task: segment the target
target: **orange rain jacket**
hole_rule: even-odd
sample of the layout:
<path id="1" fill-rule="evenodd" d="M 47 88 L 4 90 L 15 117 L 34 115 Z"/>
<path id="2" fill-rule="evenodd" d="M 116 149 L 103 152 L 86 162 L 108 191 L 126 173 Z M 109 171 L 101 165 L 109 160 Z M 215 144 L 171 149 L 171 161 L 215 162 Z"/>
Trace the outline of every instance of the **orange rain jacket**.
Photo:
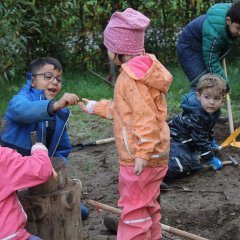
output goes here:
<path id="1" fill-rule="evenodd" d="M 114 101 L 107 100 L 103 100 L 96 103 L 93 110 L 93 113 L 109 119 L 114 119 L 114 132 L 121 165 L 134 165 L 134 158 L 139 157 L 149 161 L 148 167 L 157 167 L 167 165 L 169 157 L 170 134 L 168 126 L 166 122 L 167 112 L 167 107 L 165 99 L 165 95 L 169 88 L 172 81 L 172 76 L 164 66 L 158 61 L 154 55 L 146 54 L 147 55 L 135 57 L 126 63 L 121 65 L 120 74 L 116 82 L 114 94 Z"/>

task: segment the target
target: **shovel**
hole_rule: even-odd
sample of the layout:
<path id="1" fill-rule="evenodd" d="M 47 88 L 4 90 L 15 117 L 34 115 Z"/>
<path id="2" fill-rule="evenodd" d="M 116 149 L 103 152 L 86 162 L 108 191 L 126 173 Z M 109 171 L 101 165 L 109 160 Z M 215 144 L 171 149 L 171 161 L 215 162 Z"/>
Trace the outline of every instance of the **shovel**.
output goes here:
<path id="1" fill-rule="evenodd" d="M 221 145 L 219 148 L 219 150 L 220 150 L 227 147 L 231 146 L 233 147 L 240 148 L 240 142 L 238 141 L 236 141 L 236 139 L 240 133 L 240 127 L 239 127 L 237 128 L 236 128 L 234 132 L 230 134 L 227 138 Z"/>
<path id="2" fill-rule="evenodd" d="M 75 145 L 72 145 L 72 151 L 78 151 L 84 149 L 86 147 L 90 146 L 94 146 L 108 143 L 115 142 L 115 138 L 113 137 L 109 138 L 93 141 L 84 143 L 80 143 Z"/>

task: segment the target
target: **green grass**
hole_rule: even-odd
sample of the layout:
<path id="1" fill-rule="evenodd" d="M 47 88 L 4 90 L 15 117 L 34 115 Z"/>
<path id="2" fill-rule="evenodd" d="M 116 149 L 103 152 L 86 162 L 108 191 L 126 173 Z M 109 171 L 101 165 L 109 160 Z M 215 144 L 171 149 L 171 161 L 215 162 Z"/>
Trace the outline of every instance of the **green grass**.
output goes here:
<path id="1" fill-rule="evenodd" d="M 167 69 L 172 73 L 173 77 L 173 82 L 168 93 L 166 97 L 168 106 L 168 111 L 170 116 L 174 115 L 179 112 L 181 111 L 180 104 L 182 95 L 188 92 L 190 88 L 189 82 L 184 74 L 180 68 L 180 67 L 176 66 L 172 66 Z M 240 71 L 237 63 L 233 63 L 233 64 L 227 66 L 228 75 L 230 84 L 231 94 L 230 93 L 231 104 L 233 115 L 233 117 L 234 121 L 238 121 L 240 108 L 239 100 L 240 98 L 240 78 L 239 80 Z M 225 103 L 222 108 L 222 112 L 224 116 L 227 116 L 228 112 L 226 103 Z"/>
<path id="2" fill-rule="evenodd" d="M 83 97 L 90 99 L 98 100 L 103 99 L 112 99 L 113 97 L 113 87 L 107 83 L 105 83 L 102 79 L 97 77 L 90 73 L 80 73 L 74 72 L 76 73 L 68 73 L 64 74 L 64 76 L 65 82 L 61 93 L 68 92 L 73 92 L 82 98 Z"/>
<path id="3" fill-rule="evenodd" d="M 89 72 L 85 73 L 77 72 L 67 72 L 63 75 L 66 80 L 61 92 L 59 94 L 60 98 L 64 92 L 71 92 L 76 94 L 80 97 L 97 100 L 104 99 L 113 99 L 113 87 L 105 82 L 101 79 Z M 69 131 L 72 139 L 78 142 L 82 140 L 93 140 L 105 138 L 109 134 L 104 129 L 113 124 L 111 121 L 103 119 L 97 116 L 89 115 L 81 112 L 77 106 L 70 107 L 72 114 L 70 124 L 71 131 Z M 167 68 L 173 74 L 173 82 L 170 88 L 169 92 L 166 96 L 168 107 L 169 116 L 173 116 L 181 111 L 180 104 L 182 95 L 189 91 L 189 83 L 182 71 L 178 66 L 171 66 Z M 239 98 L 240 100 L 240 86 L 238 77 L 240 71 L 237 67 L 237 64 L 228 65 L 228 73 L 230 81 L 231 93 L 231 98 L 233 113 L 233 117 L 234 121 L 238 121 L 238 117 L 240 109 Z M 13 95 L 17 93 L 25 82 L 24 79 L 17 82 L 8 82 L 0 83 L 0 94 L 1 98 L 0 105 L 0 114 L 3 115 L 6 110 L 9 101 Z M 223 115 L 227 116 L 227 109 L 226 103 L 222 109 Z M 105 76 L 99 72 L 98 72 L 98 74 Z"/>
<path id="4" fill-rule="evenodd" d="M 4 112 L 5 112 L 9 102 L 14 95 L 18 93 L 18 92 L 22 86 L 24 82 L 24 81 L 20 79 L 16 82 L 10 82 L 6 81 L 4 82 L 0 82 L 0 116 L 3 116 Z"/>

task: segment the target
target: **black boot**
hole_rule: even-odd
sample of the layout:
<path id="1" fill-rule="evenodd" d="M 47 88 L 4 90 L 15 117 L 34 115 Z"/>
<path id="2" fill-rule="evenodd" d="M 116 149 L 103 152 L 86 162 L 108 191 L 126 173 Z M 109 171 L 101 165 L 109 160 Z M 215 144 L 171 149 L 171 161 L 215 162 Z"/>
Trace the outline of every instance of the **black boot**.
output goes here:
<path id="1" fill-rule="evenodd" d="M 117 233 L 118 225 L 119 218 L 117 217 L 105 216 L 104 219 L 104 224 L 106 227 L 108 229 L 115 234 Z"/>
<path id="2" fill-rule="evenodd" d="M 161 182 L 160 188 L 160 192 L 167 192 L 167 191 L 169 188 L 167 184 L 163 182 Z"/>

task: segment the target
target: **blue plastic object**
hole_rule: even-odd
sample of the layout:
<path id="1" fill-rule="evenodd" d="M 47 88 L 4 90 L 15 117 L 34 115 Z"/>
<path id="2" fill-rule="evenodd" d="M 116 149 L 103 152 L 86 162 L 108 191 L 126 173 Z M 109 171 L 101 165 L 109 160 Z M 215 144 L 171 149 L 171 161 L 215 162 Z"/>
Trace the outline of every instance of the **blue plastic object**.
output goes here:
<path id="1" fill-rule="evenodd" d="M 80 207 L 81 214 L 82 220 L 83 221 L 87 219 L 89 215 L 89 211 L 88 207 L 84 206 L 86 205 L 81 204 Z"/>
<path id="2" fill-rule="evenodd" d="M 221 150 L 220 149 L 220 147 L 217 143 L 215 139 L 213 139 L 211 143 L 211 149 L 215 151 Z"/>
<path id="3" fill-rule="evenodd" d="M 215 170 L 218 170 L 222 168 L 223 166 L 223 165 L 220 159 L 216 157 L 215 157 L 210 161 L 207 163 L 211 166 L 213 166 L 211 167 Z"/>

